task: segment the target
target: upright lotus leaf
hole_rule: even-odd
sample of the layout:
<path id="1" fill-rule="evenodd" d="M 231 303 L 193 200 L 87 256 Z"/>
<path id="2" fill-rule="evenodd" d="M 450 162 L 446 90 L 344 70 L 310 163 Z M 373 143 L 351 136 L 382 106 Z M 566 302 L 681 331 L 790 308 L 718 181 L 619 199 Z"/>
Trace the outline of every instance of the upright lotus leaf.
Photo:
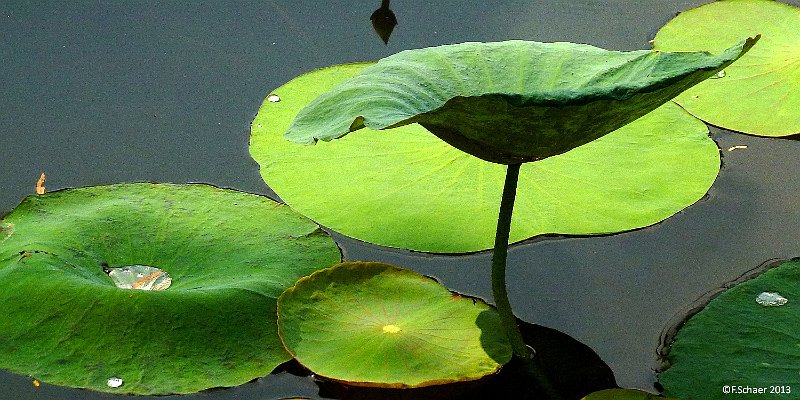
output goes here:
<path id="1" fill-rule="evenodd" d="M 656 395 L 642 391 L 631 389 L 607 389 L 593 393 L 582 398 L 581 400 L 660 400 L 658 399 L 667 400 L 676 400 L 678 399 L 670 398 L 666 399 Z"/>
<path id="2" fill-rule="evenodd" d="M 702 52 L 671 53 L 656 51 L 617 52 L 580 44 L 515 41 L 492 43 L 467 43 L 404 51 L 383 59 L 352 78 L 321 95 L 300 112 L 285 134 L 288 139 L 297 143 L 312 144 L 318 139 L 329 141 L 361 128 L 382 129 L 418 123 L 454 147 L 488 161 L 506 164 L 515 164 L 537 160 L 563 153 L 607 134 L 648 113 L 686 89 L 710 77 L 749 50 L 758 39 L 752 38 L 727 49 L 717 56 Z"/>
<path id="3" fill-rule="evenodd" d="M 340 261 L 339 248 L 315 224 L 267 198 L 203 185 L 162 185 L 139 183 L 75 189 L 28 197 L 0 222 L 7 237 L 0 244 L 0 367 L 47 383 L 117 393 L 148 394 L 188 393 L 214 387 L 238 385 L 271 372 L 277 365 L 290 359 L 277 334 L 276 301 L 278 295 L 300 277 Z"/>
<path id="4" fill-rule="evenodd" d="M 677 333 L 667 357 L 670 366 L 658 376 L 668 394 L 684 400 L 708 400 L 736 398 L 796 398 L 800 383 L 800 335 L 797 325 L 800 320 L 800 261 L 792 260 L 765 272 L 756 278 L 744 282 L 724 292 L 714 299 L 701 311 L 689 319 Z"/>
<path id="5" fill-rule="evenodd" d="M 291 207 L 325 226 L 349 236 L 381 245 L 425 251 L 449 253 L 475 251 L 491 248 L 498 215 L 498 201 L 503 185 L 504 167 L 475 158 L 448 145 L 417 124 L 382 131 L 353 134 L 350 138 L 314 146 L 299 146 L 285 140 L 282 135 L 299 111 L 321 93 L 360 72 L 368 64 L 350 64 L 325 68 L 296 78 L 274 91 L 262 105 L 252 125 L 251 154 L 260 164 L 263 178 Z M 644 227 L 662 220 L 692 204 L 705 195 L 717 175 L 720 164 L 718 147 L 709 137 L 707 126 L 671 102 L 644 117 L 602 138 L 564 154 L 522 166 L 510 241 L 517 242 L 540 234 L 603 234 Z"/>
<path id="6" fill-rule="evenodd" d="M 784 136 L 800 133 L 800 43 L 800 8 L 770 0 L 724 0 L 712 2 L 691 10 L 681 13 L 659 30 L 654 41 L 654 49 L 668 51 L 721 51 L 729 42 L 748 35 L 761 34 L 762 38 L 757 46 L 740 60 L 724 69 L 717 79 L 710 79 L 699 84 L 677 97 L 676 101 L 694 115 L 712 124 L 728 129 L 763 136 Z"/>
<path id="7" fill-rule="evenodd" d="M 382 263 L 348 262 L 315 273 L 298 281 L 296 285 L 286 290 L 278 299 L 279 333 L 286 347 L 300 363 L 319 375 L 357 385 L 385 387 L 416 387 L 478 379 L 497 370 L 511 358 L 511 349 L 503 332 L 496 312 L 482 301 L 453 294 L 434 280 L 405 269 Z"/>

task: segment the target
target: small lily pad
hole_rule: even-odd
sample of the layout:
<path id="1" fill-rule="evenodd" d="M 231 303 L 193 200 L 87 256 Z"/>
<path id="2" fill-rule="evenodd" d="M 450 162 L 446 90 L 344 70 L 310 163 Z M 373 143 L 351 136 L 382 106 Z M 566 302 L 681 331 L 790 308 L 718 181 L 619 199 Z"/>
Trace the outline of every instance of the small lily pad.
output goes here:
<path id="1" fill-rule="evenodd" d="M 280 296 L 278 302 L 279 333 L 286 347 L 300 363 L 319 375 L 357 385 L 384 387 L 417 387 L 478 379 L 496 371 L 511 358 L 511 350 L 500 324 L 499 315 L 482 301 L 453 294 L 434 280 L 402 268 L 383 263 L 347 262 L 314 273 L 300 280 Z"/>
<path id="2" fill-rule="evenodd" d="M 601 137 L 643 116 L 692 86 L 710 77 L 748 51 L 758 39 L 737 38 L 728 45 L 742 41 L 715 56 L 705 52 L 610 51 L 583 44 L 512 41 L 492 43 L 466 43 L 403 51 L 383 59 L 341 84 L 322 94 L 300 111 L 285 133 L 286 138 L 297 143 L 312 144 L 319 140 L 329 141 L 365 127 L 377 130 L 418 123 L 456 148 L 487 161 L 510 164 L 534 161 L 563 153 Z"/>
<path id="3" fill-rule="evenodd" d="M 339 248 L 314 223 L 267 198 L 203 185 L 163 185 L 138 183 L 65 190 L 27 198 L 0 222 L 14 227 L 14 233 L 0 244 L 0 368 L 31 376 L 45 383 L 116 393 L 143 394 L 189 393 L 213 387 L 235 386 L 270 373 L 276 366 L 290 359 L 277 334 L 276 299 L 281 292 L 302 276 L 340 261 Z"/>
<path id="4" fill-rule="evenodd" d="M 800 319 L 800 260 L 792 260 L 768 270 L 757 277 L 737 285 L 710 301 L 704 309 L 689 319 L 676 335 L 667 357 L 669 367 L 658 376 L 668 394 L 684 400 L 701 399 L 706 400 L 727 399 L 739 396 L 746 398 L 793 398 L 800 389 L 800 333 L 797 326 Z M 773 293 L 769 297 L 776 301 L 763 303 L 764 293 Z M 755 388 L 761 392 L 746 391 Z M 781 301 L 774 296 L 779 293 Z"/>
<path id="5" fill-rule="evenodd" d="M 381 131 L 355 133 L 346 139 L 312 146 L 301 146 L 284 140 L 283 134 L 299 111 L 321 93 L 363 70 L 367 63 L 328 67 L 297 77 L 271 93 L 283 99 L 279 102 L 264 101 L 252 125 L 250 154 L 260 165 L 262 178 L 292 208 L 325 226 L 350 237 L 386 246 L 432 252 L 453 253 L 484 250 L 492 247 L 506 167 L 475 158 L 448 145 L 417 124 Z M 510 241 L 515 242 L 543 234 L 605 234 L 648 226 L 667 218 L 702 198 L 715 180 L 720 164 L 719 152 L 705 125 L 673 103 L 668 104 L 600 139 L 561 155 L 522 165 Z"/>
<path id="6" fill-rule="evenodd" d="M 713 52 L 725 49 L 729 42 L 742 36 L 761 34 L 762 38 L 756 46 L 738 61 L 724 69 L 724 76 L 702 82 L 676 98 L 677 102 L 694 115 L 711 124 L 735 131 L 764 136 L 785 136 L 800 133 L 800 28 L 800 8 L 770 0 L 723 0 L 709 3 L 681 13 L 659 30 L 654 40 L 654 49 L 668 51 L 694 51 L 703 50 Z"/>

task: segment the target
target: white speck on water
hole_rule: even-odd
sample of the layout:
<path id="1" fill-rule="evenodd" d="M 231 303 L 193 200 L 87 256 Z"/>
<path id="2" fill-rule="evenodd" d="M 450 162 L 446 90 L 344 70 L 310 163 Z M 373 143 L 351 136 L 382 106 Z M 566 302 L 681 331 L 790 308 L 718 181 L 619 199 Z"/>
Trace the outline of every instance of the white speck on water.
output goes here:
<path id="1" fill-rule="evenodd" d="M 756 302 L 760 305 L 767 307 L 781 306 L 787 303 L 788 299 L 775 292 L 763 292 L 756 297 Z"/>
<path id="2" fill-rule="evenodd" d="M 116 377 L 112 377 L 107 380 L 107 385 L 112 388 L 117 388 L 122 386 L 124 381 L 120 378 Z"/>
<path id="3" fill-rule="evenodd" d="M 715 79 L 717 79 L 722 78 L 726 76 L 726 74 L 724 70 L 720 70 L 720 71 L 710 78 Z"/>
<path id="4" fill-rule="evenodd" d="M 278 102 L 282 99 L 277 95 L 273 94 L 270 94 L 267 98 L 268 101 L 271 102 Z"/>

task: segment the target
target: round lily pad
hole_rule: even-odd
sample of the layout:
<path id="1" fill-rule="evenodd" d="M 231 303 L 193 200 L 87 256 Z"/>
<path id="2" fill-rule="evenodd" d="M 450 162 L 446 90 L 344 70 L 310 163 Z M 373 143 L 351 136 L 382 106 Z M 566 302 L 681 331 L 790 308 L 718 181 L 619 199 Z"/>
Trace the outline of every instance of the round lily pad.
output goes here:
<path id="1" fill-rule="evenodd" d="M 500 325 L 499 314 L 482 301 L 453 294 L 437 282 L 414 272 L 384 263 L 347 262 L 319 271 L 298 281 L 296 285 L 286 290 L 278 299 L 279 333 L 286 347 L 299 362 L 319 375 L 357 385 L 385 387 L 417 387 L 478 379 L 496 371 L 511 358 L 511 349 Z"/>
<path id="2" fill-rule="evenodd" d="M 340 261 L 340 250 L 313 222 L 264 197 L 201 185 L 177 185 L 137 183 L 74 189 L 28 197 L 0 222 L 6 235 L 0 239 L 0 367 L 47 383 L 117 393 L 150 394 L 188 393 L 214 387 L 238 385 L 271 372 L 277 365 L 290 359 L 277 334 L 276 298 L 300 277 Z"/>
<path id="3" fill-rule="evenodd" d="M 741 37 L 760 33 L 762 37 L 758 44 L 740 59 L 724 69 L 717 79 L 709 79 L 688 90 L 676 98 L 677 102 L 694 115 L 712 124 L 731 130 L 762 136 L 785 136 L 800 133 L 800 49 L 800 8 L 770 0 L 723 0 L 713 2 L 679 14 L 659 30 L 654 41 L 654 49 L 668 51 L 692 51 L 703 50 L 715 52 L 725 49 L 732 41 Z"/>
<path id="4" fill-rule="evenodd" d="M 739 396 L 746 398 L 794 398 L 800 390 L 800 335 L 797 328 L 800 317 L 800 261 L 793 259 L 767 271 L 755 278 L 737 285 L 710 301 L 704 309 L 689 319 L 676 335 L 667 357 L 669 367 L 658 376 L 668 394 L 685 400 L 700 399 L 706 400 L 727 399 Z"/>
<path id="5" fill-rule="evenodd" d="M 274 91 L 263 104 L 252 125 L 251 156 L 260 163 L 262 178 L 290 206 L 321 224 L 350 237 L 386 246 L 432 252 L 451 253 L 477 251 L 492 248 L 505 173 L 505 166 L 484 161 L 455 149 L 416 124 L 381 131 L 353 133 L 346 139 L 306 147 L 284 140 L 283 134 L 298 112 L 318 95 L 362 70 L 367 64 L 348 64 L 321 69 L 296 78 Z M 648 115 L 600 139 L 561 155 L 522 165 L 510 240 L 516 242 L 541 234 L 604 234 L 644 227 L 665 219 L 703 197 L 717 176 L 720 163 L 718 147 L 709 137 L 706 125 L 673 104 L 667 104 Z"/>
<path id="6" fill-rule="evenodd" d="M 529 162 L 560 154 L 605 135 L 641 117 L 690 87 L 706 79 L 744 54 L 759 38 L 746 39 L 738 38 L 716 57 L 704 52 L 609 51 L 588 45 L 569 43 L 543 43 L 519 40 L 491 43 L 465 43 L 404 51 L 385 58 L 364 69 L 352 78 L 320 95 L 299 112 L 285 134 L 286 138 L 299 143 L 312 144 L 318 140 L 330 141 L 362 128 L 382 129 L 418 123 L 454 147 L 488 161 L 505 164 Z"/>

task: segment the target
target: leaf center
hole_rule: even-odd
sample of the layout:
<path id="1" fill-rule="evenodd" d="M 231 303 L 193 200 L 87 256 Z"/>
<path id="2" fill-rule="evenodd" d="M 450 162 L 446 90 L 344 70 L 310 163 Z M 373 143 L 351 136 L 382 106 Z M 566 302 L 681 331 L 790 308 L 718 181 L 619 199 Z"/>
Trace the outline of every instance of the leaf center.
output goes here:
<path id="1" fill-rule="evenodd" d="M 389 324 L 388 325 L 384 325 L 382 329 L 384 333 L 396 334 L 396 333 L 400 332 L 401 328 L 395 325 Z"/>

